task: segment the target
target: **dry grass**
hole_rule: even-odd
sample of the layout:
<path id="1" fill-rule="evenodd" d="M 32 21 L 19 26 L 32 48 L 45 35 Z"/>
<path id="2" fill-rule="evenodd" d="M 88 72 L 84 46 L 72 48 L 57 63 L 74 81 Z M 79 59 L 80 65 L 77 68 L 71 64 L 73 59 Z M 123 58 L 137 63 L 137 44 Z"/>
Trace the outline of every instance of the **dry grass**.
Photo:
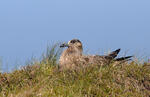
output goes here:
<path id="1" fill-rule="evenodd" d="M 58 70 L 58 66 L 56 60 L 56 56 L 58 55 L 58 51 L 54 49 L 47 56 L 43 58 L 44 59 L 40 62 L 35 62 L 34 65 L 29 65 L 20 70 L 13 71 L 12 73 L 8 73 L 0 74 L 0 97 L 149 97 L 150 95 L 150 63 L 139 64 L 133 61 L 130 63 L 123 63 L 119 64 L 113 63 L 106 66 L 101 67 L 94 65 L 96 66 L 89 66 L 85 68 L 83 68 L 79 70 L 69 70 L 61 71 L 61 72 Z"/>

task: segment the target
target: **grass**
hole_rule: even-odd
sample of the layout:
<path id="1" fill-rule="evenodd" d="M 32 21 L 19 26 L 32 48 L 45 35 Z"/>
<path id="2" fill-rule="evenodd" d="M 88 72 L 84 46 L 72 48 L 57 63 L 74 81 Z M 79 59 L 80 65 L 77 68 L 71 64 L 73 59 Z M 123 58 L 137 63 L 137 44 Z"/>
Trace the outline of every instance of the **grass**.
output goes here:
<path id="1" fill-rule="evenodd" d="M 71 70 L 59 71 L 58 68 L 57 60 L 60 53 L 60 50 L 55 46 L 53 47 L 48 49 L 48 52 L 44 55 L 42 60 L 39 62 L 35 62 L 30 65 L 30 64 L 20 70 L 16 70 L 10 73 L 6 73 L 0 74 L 0 97 L 149 97 L 150 95 L 150 63 L 147 62 L 142 64 L 141 63 L 137 63 L 133 61 L 130 63 L 121 63 L 119 64 L 113 63 L 103 67 L 96 66 L 89 66 L 85 68 L 83 68 L 79 70 Z"/>

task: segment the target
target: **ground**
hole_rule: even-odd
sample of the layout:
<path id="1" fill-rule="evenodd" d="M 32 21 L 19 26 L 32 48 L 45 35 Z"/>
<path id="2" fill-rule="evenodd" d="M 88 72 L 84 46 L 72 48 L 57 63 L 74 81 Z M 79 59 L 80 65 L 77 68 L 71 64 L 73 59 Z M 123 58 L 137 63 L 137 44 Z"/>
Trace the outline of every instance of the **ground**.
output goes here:
<path id="1" fill-rule="evenodd" d="M 54 50 L 54 49 L 50 51 L 49 52 L 43 60 L 30 64 L 19 70 L 16 70 L 10 73 L 1 73 L 0 76 L 0 97 L 149 97 L 150 95 L 150 63 L 147 62 L 143 63 L 138 62 L 133 60 L 134 61 L 123 63 L 112 63 L 102 67 L 96 65 L 92 65 L 76 70 L 71 70 L 59 71 L 57 61 L 56 55 L 57 56 Z"/>

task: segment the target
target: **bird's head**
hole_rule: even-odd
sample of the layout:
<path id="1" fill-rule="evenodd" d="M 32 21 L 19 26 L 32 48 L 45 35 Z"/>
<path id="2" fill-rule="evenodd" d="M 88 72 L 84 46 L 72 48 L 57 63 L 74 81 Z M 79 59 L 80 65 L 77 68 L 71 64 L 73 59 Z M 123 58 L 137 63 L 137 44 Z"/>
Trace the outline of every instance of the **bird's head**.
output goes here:
<path id="1" fill-rule="evenodd" d="M 69 49 L 76 50 L 82 52 L 83 49 L 81 41 L 78 39 L 73 39 L 71 40 L 67 43 L 65 43 L 60 46 L 61 48 L 66 47 L 71 48 Z"/>

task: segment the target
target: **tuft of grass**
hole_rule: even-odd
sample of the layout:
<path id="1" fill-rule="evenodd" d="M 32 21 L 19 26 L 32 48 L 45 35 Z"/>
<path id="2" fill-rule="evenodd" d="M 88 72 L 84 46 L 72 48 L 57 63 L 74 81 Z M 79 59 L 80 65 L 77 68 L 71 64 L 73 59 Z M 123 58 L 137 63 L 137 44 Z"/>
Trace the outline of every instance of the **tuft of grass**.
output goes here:
<path id="1" fill-rule="evenodd" d="M 71 70 L 59 71 L 57 67 L 57 61 L 59 54 L 60 51 L 57 49 L 57 45 L 47 50 L 47 52 L 41 62 L 34 62 L 34 64 L 26 66 L 20 70 L 16 70 L 11 73 L 1 73 L 0 76 L 0 97 L 129 97 L 149 97 L 150 95 L 150 63 L 146 62 L 142 64 L 133 61 L 130 63 L 122 63 L 118 64 L 116 63 L 112 63 L 106 66 L 101 67 L 94 65 L 89 66 L 85 68 L 83 68 L 76 70 Z"/>
<path id="2" fill-rule="evenodd" d="M 62 48 L 61 50 L 59 46 L 61 44 L 59 43 L 56 44 L 52 46 L 48 46 L 47 49 L 46 54 L 43 55 L 43 58 L 41 62 L 44 63 L 48 63 L 52 65 L 57 65 L 55 64 L 59 65 L 57 64 L 58 62 L 57 61 L 59 58 L 62 52 Z"/>

